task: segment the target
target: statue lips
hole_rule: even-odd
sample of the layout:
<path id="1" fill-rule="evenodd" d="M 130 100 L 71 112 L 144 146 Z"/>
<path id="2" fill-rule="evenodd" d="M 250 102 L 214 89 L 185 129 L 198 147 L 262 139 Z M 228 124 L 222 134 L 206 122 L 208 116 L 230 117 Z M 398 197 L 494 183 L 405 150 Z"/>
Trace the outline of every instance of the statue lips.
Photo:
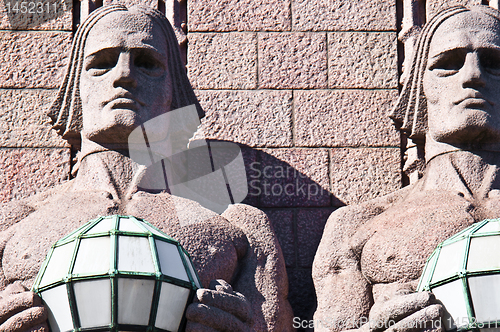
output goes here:
<path id="1" fill-rule="evenodd" d="M 140 106 L 144 106 L 144 103 L 141 102 L 136 99 L 131 93 L 127 92 L 127 93 L 120 94 L 115 96 L 109 100 L 104 103 L 104 105 L 108 105 L 112 109 L 129 109 L 133 111 L 138 111 L 139 107 Z"/>
<path id="2" fill-rule="evenodd" d="M 493 107 L 494 103 L 484 98 L 484 97 L 480 92 L 476 91 L 470 93 L 466 96 L 453 103 L 455 105 L 460 105 L 466 108 L 480 109 L 484 109 L 489 106 Z"/>

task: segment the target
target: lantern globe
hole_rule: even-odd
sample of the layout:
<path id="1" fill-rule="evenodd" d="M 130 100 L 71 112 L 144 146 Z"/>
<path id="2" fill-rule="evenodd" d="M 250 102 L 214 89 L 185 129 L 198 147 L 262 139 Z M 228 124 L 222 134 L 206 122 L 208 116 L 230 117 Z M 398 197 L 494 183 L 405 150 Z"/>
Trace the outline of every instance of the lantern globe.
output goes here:
<path id="1" fill-rule="evenodd" d="M 483 332 L 496 330 L 500 331 L 500 219 L 488 219 L 472 225 L 441 243 L 434 251 L 427 260 L 416 291 L 431 291 L 446 309 L 443 323 L 446 330 L 471 331 L 479 331 Z"/>
<path id="2" fill-rule="evenodd" d="M 32 290 L 40 296 L 49 310 L 49 324 L 52 332 L 79 331 L 182 331 L 186 323 L 185 312 L 187 305 L 191 303 L 197 289 L 201 287 L 198 275 L 188 254 L 178 242 L 142 219 L 131 216 L 113 215 L 92 220 L 59 240 L 51 248 L 36 278 Z"/>

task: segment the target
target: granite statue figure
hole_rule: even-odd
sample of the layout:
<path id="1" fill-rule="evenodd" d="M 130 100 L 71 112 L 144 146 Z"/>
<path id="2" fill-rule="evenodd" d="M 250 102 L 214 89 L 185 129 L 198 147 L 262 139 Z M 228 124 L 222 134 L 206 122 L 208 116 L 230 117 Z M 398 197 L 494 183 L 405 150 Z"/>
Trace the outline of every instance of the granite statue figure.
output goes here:
<path id="1" fill-rule="evenodd" d="M 49 114 L 58 133 L 71 144 L 81 145 L 72 180 L 27 199 L 0 205 L 0 248 L 1 258 L 0 281 L 0 331 L 47 330 L 46 319 L 47 313 L 37 296 L 28 291 L 50 246 L 64 235 L 97 216 L 114 214 L 131 215 L 145 219 L 176 239 L 189 251 L 198 270 L 204 289 L 197 290 L 197 300 L 187 308 L 187 331 L 288 331 L 292 329 L 292 311 L 287 299 L 288 285 L 283 257 L 269 220 L 261 210 L 242 204 L 233 204 L 221 215 L 204 208 L 196 202 L 171 195 L 167 192 L 154 192 L 143 189 L 139 184 L 149 170 L 130 158 L 127 143 L 128 135 L 139 125 L 164 113 L 194 104 L 200 119 L 204 115 L 189 82 L 181 60 L 175 35 L 165 16 L 153 9 L 143 6 L 126 7 L 116 5 L 98 8 L 80 26 L 74 37 L 69 67 Z M 178 213 L 184 213 L 183 220 L 191 220 L 188 224 L 179 222 Z"/>
<path id="2" fill-rule="evenodd" d="M 395 330 L 399 331 L 440 330 L 444 327 L 442 320 L 445 308 L 428 292 L 414 293 L 426 259 L 439 243 L 475 222 L 500 217 L 500 12 L 487 6 L 468 7 L 453 7 L 439 13 L 425 25 L 417 42 L 411 70 L 391 117 L 408 136 L 425 147 L 425 170 L 422 177 L 415 183 L 388 195 L 362 203 L 338 209 L 329 218 L 313 264 L 313 277 L 318 299 L 318 307 L 314 317 L 315 331 L 336 331 L 350 329 L 369 331 Z"/>

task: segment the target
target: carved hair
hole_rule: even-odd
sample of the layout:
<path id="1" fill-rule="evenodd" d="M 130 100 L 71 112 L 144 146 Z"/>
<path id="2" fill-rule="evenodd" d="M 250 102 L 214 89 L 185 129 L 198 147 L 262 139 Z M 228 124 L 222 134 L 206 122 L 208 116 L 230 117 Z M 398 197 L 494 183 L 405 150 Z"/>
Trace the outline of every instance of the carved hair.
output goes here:
<path id="1" fill-rule="evenodd" d="M 467 8 L 460 6 L 456 6 L 445 10 L 439 13 L 430 20 L 424 27 L 418 38 L 416 46 L 416 50 L 413 55 L 410 72 L 407 79 L 404 84 L 403 88 L 396 105 L 389 116 L 395 122 L 396 126 L 412 139 L 419 145 L 424 142 L 426 133 L 428 129 L 427 124 L 427 101 L 423 89 L 423 77 L 427 66 L 429 47 L 433 36 L 439 25 L 449 18 L 463 12 L 480 12 L 491 16 L 500 21 L 500 12 L 488 6 L 478 6 Z"/>
<path id="2" fill-rule="evenodd" d="M 73 40 L 70 61 L 62 84 L 56 98 L 51 107 L 48 115 L 52 119 L 53 127 L 61 136 L 71 144 L 79 145 L 81 140 L 80 133 L 82 126 L 82 109 L 79 85 L 81 72 L 83 68 L 84 48 L 89 32 L 98 21 L 110 13 L 120 11 L 127 11 L 148 16 L 155 23 L 162 28 L 168 45 L 168 68 L 173 84 L 171 110 L 195 104 L 200 118 L 204 117 L 205 114 L 198 101 L 190 84 L 180 56 L 178 43 L 174 32 L 168 20 L 161 12 L 149 7 L 137 5 L 127 8 L 121 5 L 114 5 L 102 7 L 96 10 L 81 24 L 76 33 Z"/>

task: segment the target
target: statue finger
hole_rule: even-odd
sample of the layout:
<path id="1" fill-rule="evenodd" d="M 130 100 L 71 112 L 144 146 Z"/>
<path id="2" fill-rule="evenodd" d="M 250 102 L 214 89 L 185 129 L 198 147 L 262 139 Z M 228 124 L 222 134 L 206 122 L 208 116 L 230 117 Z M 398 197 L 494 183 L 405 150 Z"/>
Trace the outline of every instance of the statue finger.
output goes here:
<path id="1" fill-rule="evenodd" d="M 216 280 L 212 280 L 209 285 L 209 287 L 210 289 L 222 292 L 231 293 L 233 292 L 233 288 L 232 287 L 229 283 L 222 279 L 218 279 Z"/>
<path id="2" fill-rule="evenodd" d="M 435 298 L 433 294 L 428 292 L 419 292 L 400 296 L 396 296 L 380 305 L 374 305 L 370 313 L 371 331 L 379 331 L 385 329 L 388 322 L 391 321 L 397 322 L 428 306 L 434 302 Z"/>
<path id="3" fill-rule="evenodd" d="M 0 298 L 4 298 L 10 296 L 10 295 L 19 293 L 26 292 L 27 290 L 21 283 L 20 281 L 15 281 L 14 283 L 10 284 L 1 292 L 0 293 Z"/>
<path id="4" fill-rule="evenodd" d="M 250 321 L 252 317 L 252 310 L 251 305 L 247 299 L 242 295 L 238 293 L 229 293 L 204 289 L 198 289 L 196 295 L 200 303 L 210 306 L 216 307 L 222 310 L 230 313 L 236 316 L 241 320 L 245 322 Z"/>
<path id="5" fill-rule="evenodd" d="M 0 332 L 19 332 L 28 330 L 38 325 L 43 323 L 47 320 L 48 316 L 47 310 L 42 306 L 36 306 L 38 307 L 33 307 L 16 314 L 5 321 L 0 327 Z"/>
<path id="6" fill-rule="evenodd" d="M 0 300 L 0 323 L 2 323 L 14 315 L 25 310 L 35 306 L 41 306 L 42 302 L 41 298 L 32 292 L 22 292 L 24 293 L 13 294 Z"/>
<path id="7" fill-rule="evenodd" d="M 189 305 L 186 311 L 186 318 L 191 321 L 210 327 L 218 331 L 225 332 L 251 332 L 250 328 L 235 316 L 227 312 L 215 307 L 206 305 L 199 303 L 194 303 Z"/>
<path id="8" fill-rule="evenodd" d="M 45 321 L 44 323 L 37 325 L 29 329 L 27 332 L 49 332 L 49 327 L 47 323 Z"/>
<path id="9" fill-rule="evenodd" d="M 422 331 L 443 332 L 444 328 L 442 325 L 441 317 L 444 310 L 442 306 L 437 304 L 434 304 L 423 309 L 415 313 L 396 323 L 392 326 L 387 329 L 387 332 L 417 332 Z"/>

